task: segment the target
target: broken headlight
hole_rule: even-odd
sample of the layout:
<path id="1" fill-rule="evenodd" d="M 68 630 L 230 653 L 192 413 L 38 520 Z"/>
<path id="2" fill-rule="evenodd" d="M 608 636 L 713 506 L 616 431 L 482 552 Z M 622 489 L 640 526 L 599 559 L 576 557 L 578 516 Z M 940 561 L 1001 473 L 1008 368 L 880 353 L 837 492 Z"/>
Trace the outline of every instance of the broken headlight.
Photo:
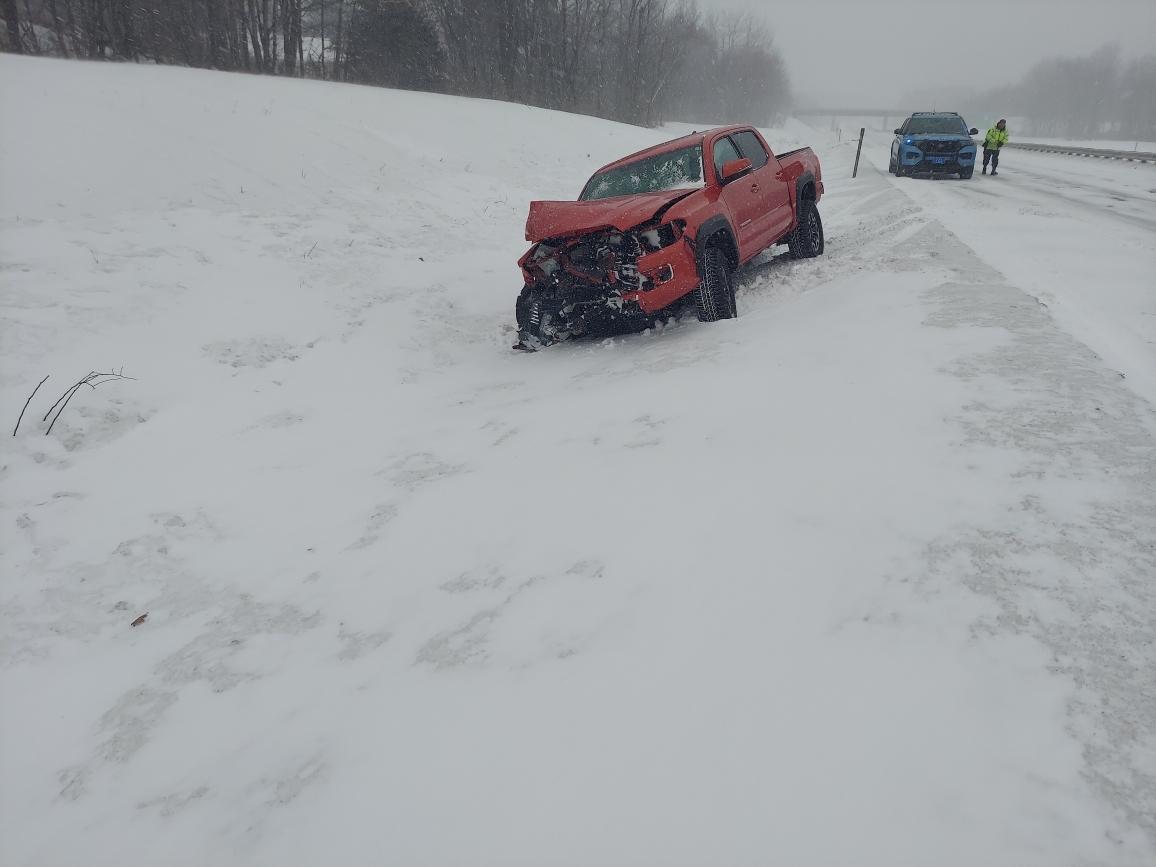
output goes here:
<path id="1" fill-rule="evenodd" d="M 681 220 L 675 220 L 668 223 L 643 228 L 637 231 L 642 244 L 648 252 L 653 252 L 672 245 L 681 237 L 686 223 Z"/>

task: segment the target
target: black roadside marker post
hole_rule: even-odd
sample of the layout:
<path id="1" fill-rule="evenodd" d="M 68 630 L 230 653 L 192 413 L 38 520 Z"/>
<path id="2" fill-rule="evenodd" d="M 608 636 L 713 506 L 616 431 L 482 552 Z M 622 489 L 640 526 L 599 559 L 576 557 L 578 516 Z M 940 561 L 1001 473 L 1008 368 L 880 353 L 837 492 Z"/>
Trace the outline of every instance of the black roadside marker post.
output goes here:
<path id="1" fill-rule="evenodd" d="M 865 132 L 865 128 L 861 128 L 853 171 L 853 178 L 857 177 L 857 173 Z"/>

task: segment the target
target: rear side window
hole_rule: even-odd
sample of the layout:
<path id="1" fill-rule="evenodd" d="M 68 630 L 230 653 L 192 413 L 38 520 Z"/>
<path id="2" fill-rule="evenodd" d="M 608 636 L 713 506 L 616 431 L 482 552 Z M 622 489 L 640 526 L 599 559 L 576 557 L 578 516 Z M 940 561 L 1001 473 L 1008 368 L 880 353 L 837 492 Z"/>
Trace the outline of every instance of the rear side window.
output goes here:
<path id="1" fill-rule="evenodd" d="M 723 167 L 725 163 L 742 158 L 740 154 L 730 138 L 724 137 L 715 142 L 713 153 L 713 161 L 716 177 L 721 177 Z"/>
<path id="2" fill-rule="evenodd" d="M 757 170 L 766 165 L 769 159 L 767 151 L 753 131 L 743 131 L 733 135 L 733 139 L 741 151 L 743 157 L 751 160 L 753 169 Z"/>

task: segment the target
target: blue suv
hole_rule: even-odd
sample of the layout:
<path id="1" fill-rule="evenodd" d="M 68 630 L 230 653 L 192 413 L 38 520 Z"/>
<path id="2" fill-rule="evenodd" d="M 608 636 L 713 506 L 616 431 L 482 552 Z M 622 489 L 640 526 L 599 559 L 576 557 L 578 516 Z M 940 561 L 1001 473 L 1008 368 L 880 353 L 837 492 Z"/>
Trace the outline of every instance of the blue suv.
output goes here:
<path id="1" fill-rule="evenodd" d="M 973 176 L 977 147 L 971 136 L 979 134 L 976 128 L 968 129 L 960 115 L 953 112 L 914 112 L 895 132 L 895 139 L 892 144 L 889 171 L 897 176 L 919 173 L 942 174 L 957 174 L 965 180 Z"/>

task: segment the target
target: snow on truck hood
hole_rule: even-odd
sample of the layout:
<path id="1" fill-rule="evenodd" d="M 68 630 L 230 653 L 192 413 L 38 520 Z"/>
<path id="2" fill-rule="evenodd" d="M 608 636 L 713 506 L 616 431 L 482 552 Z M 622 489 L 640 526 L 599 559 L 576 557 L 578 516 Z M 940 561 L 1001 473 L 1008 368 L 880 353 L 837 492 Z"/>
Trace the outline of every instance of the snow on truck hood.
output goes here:
<path id="1" fill-rule="evenodd" d="M 696 190 L 684 188 L 588 201 L 531 201 L 525 229 L 526 240 L 535 243 L 544 239 L 580 234 L 601 228 L 613 228 L 624 231 L 645 222 L 662 208 L 690 195 Z"/>

